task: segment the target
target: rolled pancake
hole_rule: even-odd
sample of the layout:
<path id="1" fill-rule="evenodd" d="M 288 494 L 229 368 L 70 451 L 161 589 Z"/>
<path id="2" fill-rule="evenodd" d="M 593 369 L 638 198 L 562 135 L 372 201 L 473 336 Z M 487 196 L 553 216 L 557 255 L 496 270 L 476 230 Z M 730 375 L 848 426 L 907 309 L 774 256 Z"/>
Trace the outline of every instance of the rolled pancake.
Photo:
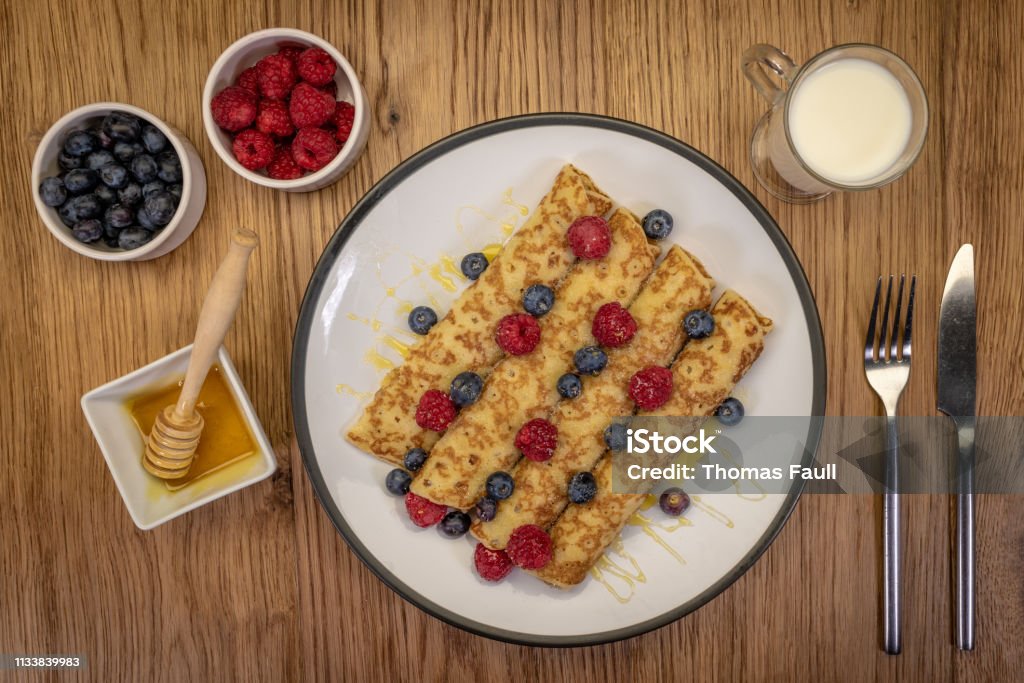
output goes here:
<path id="1" fill-rule="evenodd" d="M 526 421 L 547 416 L 560 397 L 556 387 L 558 378 L 571 368 L 575 350 L 594 343 L 591 331 L 593 317 L 600 306 L 611 301 L 627 305 L 634 299 L 642 283 L 650 273 L 660 250 L 648 242 L 637 218 L 625 209 L 618 209 L 610 219 L 611 249 L 604 258 L 578 262 L 556 290 L 554 303 L 550 311 L 540 319 L 541 337 L 537 347 L 529 354 L 505 357 L 486 380 L 480 399 L 462 411 L 433 448 L 425 464 L 410 486 L 413 492 L 441 504 L 464 509 L 469 508 L 482 496 L 487 478 L 495 471 L 509 471 L 521 454 L 513 443 L 517 432 Z"/>
<path id="2" fill-rule="evenodd" d="M 525 224 L 513 234 L 483 274 L 462 293 L 445 316 L 411 349 L 406 361 L 386 375 L 376 393 L 347 434 L 349 441 L 361 449 L 389 462 L 400 463 L 406 452 L 413 447 L 430 448 L 440 436 L 435 432 L 423 429 L 415 422 L 415 409 L 422 394 L 430 388 L 448 392 L 451 381 L 459 372 L 472 371 L 484 376 L 504 354 L 495 341 L 494 331 L 499 320 L 506 315 L 521 311 L 522 291 L 531 284 L 541 283 L 555 288 L 576 260 L 566 241 L 567 228 L 580 216 L 606 214 L 611 208 L 611 200 L 596 187 L 587 175 L 571 165 L 566 165 L 559 173 L 552 188 Z"/>
<path id="3" fill-rule="evenodd" d="M 681 322 L 689 311 L 709 308 L 714 282 L 699 261 L 678 246 L 673 246 L 645 283 L 629 310 L 637 324 L 637 333 L 626 346 L 610 350 L 607 367 L 596 377 L 583 377 L 583 391 L 577 399 L 561 401 L 552 413 L 551 422 L 558 428 L 558 445 L 550 460 L 543 462 L 521 459 L 514 470 L 515 488 L 511 497 L 500 503 L 493 521 L 473 523 L 472 533 L 486 545 L 493 548 L 504 548 L 512 531 L 522 524 L 535 524 L 545 528 L 555 520 L 567 504 L 567 484 L 574 473 L 591 469 L 605 451 L 603 433 L 612 418 L 633 413 L 634 405 L 628 394 L 629 381 L 635 372 L 652 365 L 665 366 L 672 362 L 685 340 Z"/>
<path id="4" fill-rule="evenodd" d="M 744 299 L 733 291 L 726 291 L 714 306 L 712 313 L 716 323 L 714 332 L 705 339 L 689 341 L 673 364 L 674 391 L 668 402 L 656 411 L 641 413 L 650 416 L 679 416 L 699 418 L 698 425 L 711 415 L 761 354 L 766 336 L 772 328 L 772 321 L 761 315 Z M 569 505 L 549 530 L 554 545 L 551 562 L 533 574 L 552 585 L 565 588 L 579 584 L 644 501 L 651 485 L 639 486 L 637 493 L 613 493 L 612 488 L 612 457 L 605 455 L 594 471 L 598 489 L 597 495 L 586 505 Z"/>

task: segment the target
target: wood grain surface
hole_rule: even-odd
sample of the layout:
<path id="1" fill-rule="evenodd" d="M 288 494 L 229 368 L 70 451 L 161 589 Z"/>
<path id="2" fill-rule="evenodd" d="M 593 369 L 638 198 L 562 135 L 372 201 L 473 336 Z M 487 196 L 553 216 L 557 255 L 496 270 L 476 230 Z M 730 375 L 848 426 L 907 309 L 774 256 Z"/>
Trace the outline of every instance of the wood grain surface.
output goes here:
<path id="1" fill-rule="evenodd" d="M 563 650 L 519 647 L 477 638 L 429 617 L 389 591 L 348 549 L 314 499 L 294 444 L 289 403 L 289 353 L 301 295 L 318 256 L 345 212 L 388 170 L 430 142 L 470 125 L 509 115 L 556 110 L 593 112 L 634 120 L 683 139 L 716 159 L 754 191 L 780 223 L 802 261 L 817 298 L 829 356 L 829 414 L 876 415 L 881 408 L 865 382 L 859 354 L 874 279 L 881 273 L 913 271 L 919 276 L 915 364 L 902 413 L 935 414 L 934 330 L 945 270 L 960 243 L 972 240 L 978 252 L 980 414 L 1021 414 L 1024 409 L 1021 299 L 1024 73 L 1021 2 L 722 0 L 678 2 L 433 1 L 242 2 L 103 0 L 80 2 L 1 0 L 0 163 L 3 226 L 0 247 L 0 653 L 81 653 L 90 660 L 85 671 L 23 673 L 24 680 L 172 681 L 809 680 L 1018 680 L 1024 667 L 1024 533 L 1018 496 L 982 496 L 978 504 L 978 647 L 971 655 L 955 651 L 951 638 L 950 500 L 939 496 L 911 496 L 905 507 L 905 645 L 901 657 L 885 657 L 878 644 L 878 500 L 855 496 L 806 496 L 772 548 L 735 586 L 693 615 L 653 633 L 609 646 Z M 188 343 L 203 295 L 235 224 L 254 227 L 262 238 L 239 315 L 227 343 L 280 460 L 277 476 L 147 533 L 133 527 L 78 405 L 80 394 Z M 931 102 L 930 134 L 919 161 L 906 177 L 880 191 L 834 196 L 812 206 L 782 205 L 757 186 L 747 161 L 747 136 L 765 106 L 739 72 L 739 56 L 750 43 L 770 41 L 802 60 L 835 43 L 877 42 L 905 57 L 919 73 Z M 200 227 L 180 249 L 151 263 L 102 263 L 79 257 L 52 239 L 34 213 L 29 178 L 34 148 L 49 125 L 72 107 L 103 100 L 128 102 L 159 114 L 190 137 L 206 164 L 210 197 Z M 232 173 L 216 156 L 202 129 L 201 93 L 209 67 L 225 47 L 248 31 L 290 25 L 319 34 L 340 48 L 360 73 L 374 111 L 367 152 L 339 183 L 316 193 L 294 196 L 254 186 Z"/>

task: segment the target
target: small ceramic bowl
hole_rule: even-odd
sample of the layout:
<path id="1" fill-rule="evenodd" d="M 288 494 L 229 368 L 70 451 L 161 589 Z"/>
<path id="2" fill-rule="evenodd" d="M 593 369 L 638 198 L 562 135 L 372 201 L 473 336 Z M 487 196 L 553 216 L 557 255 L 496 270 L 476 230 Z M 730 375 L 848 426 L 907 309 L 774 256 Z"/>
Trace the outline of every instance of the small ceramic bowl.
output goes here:
<path id="1" fill-rule="evenodd" d="M 127 402 L 151 390 L 157 390 L 184 377 L 192 349 L 191 344 L 131 373 L 88 392 L 81 399 L 82 408 L 133 521 L 140 529 L 148 530 L 205 504 L 267 478 L 277 469 L 277 462 L 273 450 L 237 373 L 225 348 L 220 348 L 217 361 L 240 411 L 256 443 L 258 452 L 172 492 L 161 482 L 146 472 L 142 464 L 144 441 L 129 412 Z"/>
<path id="2" fill-rule="evenodd" d="M 207 79 L 203 95 L 203 114 L 205 130 L 217 154 L 237 174 L 259 185 L 291 192 L 307 192 L 323 188 L 337 181 L 355 162 L 365 147 L 369 133 L 370 112 L 366 94 L 351 65 L 334 46 L 317 36 L 297 29 L 273 28 L 255 32 L 242 37 L 226 49 L 213 65 Z M 338 66 L 335 76 L 337 87 L 337 99 L 351 102 L 354 107 L 354 119 L 351 134 L 336 157 L 322 169 L 293 180 L 272 179 L 262 172 L 248 170 L 238 162 L 233 153 L 231 136 L 214 122 L 211 109 L 212 98 L 223 89 L 233 84 L 240 73 L 264 57 L 288 45 L 320 47 L 332 57 Z"/>
<path id="3" fill-rule="evenodd" d="M 94 259 L 109 261 L 137 261 L 153 259 L 170 252 L 184 242 L 197 226 L 206 204 L 206 180 L 205 171 L 198 153 L 184 134 L 152 114 L 137 107 L 120 103 L 102 102 L 84 106 L 70 112 L 50 127 L 37 147 L 32 170 L 32 193 L 39 216 L 50 231 L 61 243 L 76 252 Z M 42 179 L 61 173 L 57 160 L 65 138 L 69 133 L 97 124 L 113 110 L 134 114 L 155 126 L 167 137 L 181 161 L 182 173 L 182 194 L 177 211 L 169 224 L 151 241 L 136 249 L 126 250 L 109 247 L 101 242 L 88 244 L 78 241 L 60 219 L 56 209 L 45 205 L 39 195 L 38 189 Z"/>

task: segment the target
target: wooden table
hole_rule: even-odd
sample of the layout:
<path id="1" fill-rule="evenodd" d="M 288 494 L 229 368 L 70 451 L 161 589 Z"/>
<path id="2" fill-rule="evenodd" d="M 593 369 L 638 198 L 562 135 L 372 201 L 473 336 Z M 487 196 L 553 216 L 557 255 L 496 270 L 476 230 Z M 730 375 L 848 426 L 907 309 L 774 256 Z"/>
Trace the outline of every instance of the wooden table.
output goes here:
<path id="1" fill-rule="evenodd" d="M 347 548 L 315 501 L 294 444 L 289 403 L 290 342 L 302 293 L 320 251 L 352 204 L 392 167 L 430 142 L 472 124 L 519 113 L 561 110 L 592 112 L 630 119 L 666 131 L 711 155 L 751 188 L 779 221 L 805 266 L 821 312 L 829 360 L 829 414 L 869 415 L 881 410 L 864 379 L 859 354 L 873 280 L 881 273 L 915 271 L 919 277 L 914 374 L 902 405 L 904 414 L 934 415 L 934 349 L 938 304 L 947 265 L 961 242 L 973 241 L 978 252 L 980 410 L 983 415 L 1024 412 L 1021 298 L 1024 74 L 1021 3 L 983 2 L 667 2 L 416 2 L 177 3 L 128 0 L 56 4 L 4 0 L 0 6 L 3 65 L 0 92 L 4 234 L 0 242 L 0 458 L 0 653 L 83 653 L 90 661 L 85 673 L 24 675 L 26 680 L 563 680 L 993 680 L 1019 678 L 1024 662 L 1024 528 L 1019 521 L 1021 497 L 982 497 L 978 505 L 978 651 L 962 655 L 952 647 L 948 498 L 916 496 L 906 506 L 904 655 L 888 658 L 878 649 L 878 500 L 857 496 L 807 496 L 769 552 L 740 581 L 700 611 L 657 632 L 614 645 L 560 651 L 507 645 L 472 636 L 427 616 L 384 587 Z M 279 458 L 281 471 L 272 479 L 146 533 L 133 527 L 78 406 L 80 394 L 188 343 L 201 299 L 234 224 L 254 226 L 263 235 L 238 320 L 227 342 Z M 832 44 L 852 41 L 878 43 L 904 56 L 919 73 L 931 101 L 930 134 L 921 158 L 905 178 L 880 191 L 831 197 L 813 206 L 785 206 L 757 187 L 747 162 L 747 135 L 765 107 L 739 72 L 739 55 L 750 43 L 771 41 L 801 60 Z M 28 178 L 34 148 L 49 124 L 74 106 L 102 100 L 123 101 L 156 112 L 188 135 L 206 162 L 210 197 L 199 229 L 180 249 L 154 262 L 109 264 L 81 258 L 51 239 L 34 213 Z M 361 75 L 374 111 L 368 150 L 345 179 L 318 193 L 294 196 L 257 187 L 236 176 L 216 157 L 203 131 L 200 102 L 208 67 L 234 38 L 267 26 L 296 26 L 323 36 L 340 48 Z"/>

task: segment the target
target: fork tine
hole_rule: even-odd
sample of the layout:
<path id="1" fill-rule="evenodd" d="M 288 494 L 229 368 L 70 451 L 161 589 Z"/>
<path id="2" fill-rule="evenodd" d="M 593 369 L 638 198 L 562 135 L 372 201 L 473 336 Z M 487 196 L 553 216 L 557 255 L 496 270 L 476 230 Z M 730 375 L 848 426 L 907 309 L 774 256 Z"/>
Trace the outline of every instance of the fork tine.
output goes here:
<path id="1" fill-rule="evenodd" d="M 903 359 L 909 359 L 912 351 L 911 344 L 912 323 L 913 311 L 916 283 L 916 275 L 912 275 L 909 292 L 902 353 Z"/>
<path id="2" fill-rule="evenodd" d="M 876 288 L 867 334 L 865 348 L 865 363 L 870 363 L 874 361 L 874 351 L 876 322 L 880 298 L 882 277 L 878 277 Z"/>
<path id="3" fill-rule="evenodd" d="M 903 295 L 904 290 L 905 274 L 901 274 L 896 301 L 896 305 L 893 318 L 890 345 L 891 343 L 889 358 L 893 361 L 898 361 L 898 337 L 900 329 L 901 315 Z"/>
<path id="4" fill-rule="evenodd" d="M 893 276 L 889 275 L 885 304 L 880 324 L 880 332 L 878 348 L 878 360 L 882 362 L 886 362 L 890 359 L 887 355 L 887 332 L 892 291 L 893 280 Z"/>

